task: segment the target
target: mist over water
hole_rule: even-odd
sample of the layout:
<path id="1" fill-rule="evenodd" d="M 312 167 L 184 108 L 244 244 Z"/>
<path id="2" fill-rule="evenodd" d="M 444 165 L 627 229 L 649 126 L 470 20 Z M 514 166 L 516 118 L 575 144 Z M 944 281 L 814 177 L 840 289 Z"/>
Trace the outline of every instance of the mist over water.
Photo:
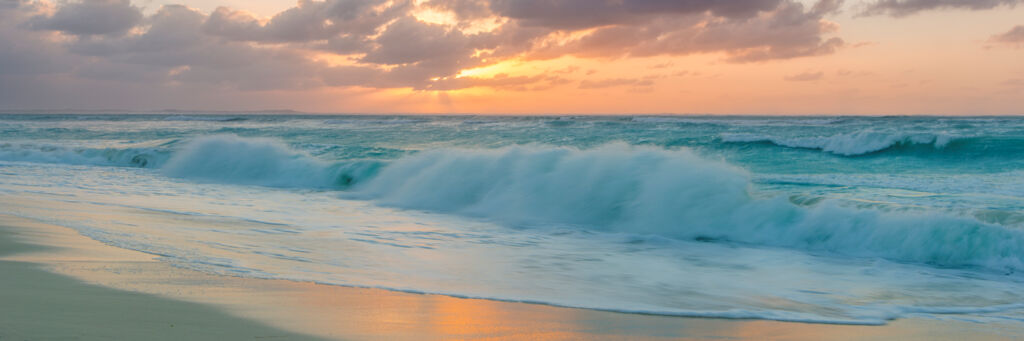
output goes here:
<path id="1" fill-rule="evenodd" d="M 177 265 L 214 273 L 297 280 L 642 313 L 836 323 L 878 324 L 907 315 L 1017 321 L 1024 317 L 1024 229 L 1024 120 L 1016 118 L 806 117 L 483 117 L 177 115 L 0 115 L 0 211 L 66 225 L 106 243 L 153 253 Z"/>

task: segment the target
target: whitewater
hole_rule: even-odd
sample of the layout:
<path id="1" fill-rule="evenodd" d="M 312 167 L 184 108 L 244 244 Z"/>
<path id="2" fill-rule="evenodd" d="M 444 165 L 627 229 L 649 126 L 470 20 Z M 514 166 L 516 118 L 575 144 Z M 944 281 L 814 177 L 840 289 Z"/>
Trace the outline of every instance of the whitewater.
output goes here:
<path id="1" fill-rule="evenodd" d="M 1005 117 L 426 116 L 332 116 L 284 114 L 11 114 L 0 115 L 0 212 L 66 226 L 111 245 L 150 253 L 175 266 L 223 275 L 279 279 L 646 314 L 850 324 L 880 324 L 910 316 L 1024 324 L 1024 118 Z"/>

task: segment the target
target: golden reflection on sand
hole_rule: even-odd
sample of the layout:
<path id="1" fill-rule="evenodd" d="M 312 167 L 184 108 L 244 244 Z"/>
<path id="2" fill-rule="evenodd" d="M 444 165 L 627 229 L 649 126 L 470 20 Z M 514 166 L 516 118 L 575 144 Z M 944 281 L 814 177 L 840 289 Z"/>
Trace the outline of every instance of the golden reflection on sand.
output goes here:
<path id="1" fill-rule="evenodd" d="M 278 328 L 330 338 L 349 339 L 425 340 L 436 339 L 473 339 L 492 340 L 515 339 L 542 340 L 703 339 L 838 340 L 892 339 L 989 340 L 1013 339 L 1013 330 L 1000 330 L 998 325 L 986 325 L 952 321 L 910 319 L 896 321 L 886 326 L 847 326 L 757 321 L 687 318 L 625 314 L 537 305 L 395 292 L 376 289 L 342 287 L 277 280 L 261 280 L 211 275 L 177 268 L 156 260 L 151 255 L 111 247 L 80 235 L 69 229 L 0 214 L 0 225 L 16 227 L 17 237 L 31 243 L 54 247 L 46 251 L 14 255 L 3 259 L 38 263 L 55 272 L 109 287 L 213 305 L 239 316 L 253 319 Z"/>

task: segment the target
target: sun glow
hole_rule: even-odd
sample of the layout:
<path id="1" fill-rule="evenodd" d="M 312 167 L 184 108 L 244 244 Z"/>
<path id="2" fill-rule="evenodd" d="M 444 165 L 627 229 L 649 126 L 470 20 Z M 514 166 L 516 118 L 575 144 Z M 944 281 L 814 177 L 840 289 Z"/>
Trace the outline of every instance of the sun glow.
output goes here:
<path id="1" fill-rule="evenodd" d="M 456 78 L 472 77 L 479 78 L 491 78 L 500 74 L 516 74 L 513 69 L 522 64 L 522 63 L 516 60 L 507 60 L 498 63 L 480 67 L 461 70 L 455 77 Z"/>
<path id="2" fill-rule="evenodd" d="M 420 6 L 412 12 L 413 17 L 422 22 L 446 26 L 447 27 L 451 27 L 456 25 L 459 22 L 454 13 L 447 11 L 440 11 L 427 7 Z"/>

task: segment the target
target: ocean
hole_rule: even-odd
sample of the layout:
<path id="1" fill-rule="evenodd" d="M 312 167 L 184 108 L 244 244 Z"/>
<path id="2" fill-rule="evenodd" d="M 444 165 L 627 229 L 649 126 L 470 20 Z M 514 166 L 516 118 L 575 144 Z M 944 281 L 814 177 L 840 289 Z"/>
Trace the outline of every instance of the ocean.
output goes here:
<path id="1" fill-rule="evenodd" d="M 174 266 L 222 275 L 289 280 L 643 314 L 874 325 L 909 317 L 1024 324 L 1024 117 L 492 116 L 368 116 L 175 112 L 158 114 L 0 114 L 0 212 L 73 228 L 82 234 L 110 245 L 149 253 Z"/>

